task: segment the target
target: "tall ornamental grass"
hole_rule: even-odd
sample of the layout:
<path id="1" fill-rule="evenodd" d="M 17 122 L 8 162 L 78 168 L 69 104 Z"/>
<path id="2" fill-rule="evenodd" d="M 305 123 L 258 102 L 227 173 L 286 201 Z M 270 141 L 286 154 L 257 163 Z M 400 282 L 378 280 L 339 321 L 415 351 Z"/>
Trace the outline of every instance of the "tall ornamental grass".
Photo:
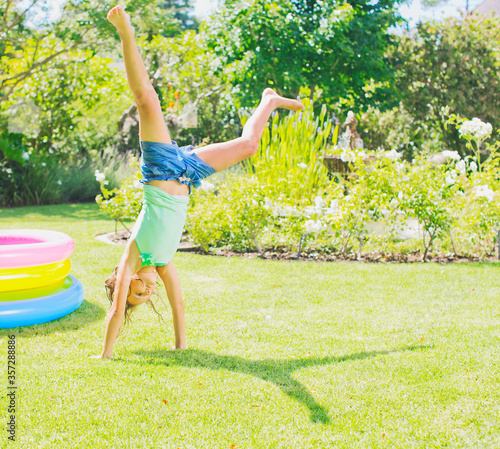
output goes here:
<path id="1" fill-rule="evenodd" d="M 269 194 L 273 197 L 281 195 L 291 201 L 299 200 L 305 196 L 309 198 L 321 189 L 328 188 L 332 182 L 328 177 L 328 172 L 319 157 L 326 152 L 328 145 L 328 139 L 332 130 L 332 122 L 327 119 L 327 108 L 324 104 L 319 115 L 314 114 L 312 101 L 306 98 L 303 102 L 305 109 L 300 112 L 291 112 L 286 115 L 273 114 L 270 124 L 265 129 L 256 155 L 243 163 L 248 174 L 255 174 L 260 183 L 268 187 Z M 249 116 L 241 116 L 241 121 L 244 126 Z"/>

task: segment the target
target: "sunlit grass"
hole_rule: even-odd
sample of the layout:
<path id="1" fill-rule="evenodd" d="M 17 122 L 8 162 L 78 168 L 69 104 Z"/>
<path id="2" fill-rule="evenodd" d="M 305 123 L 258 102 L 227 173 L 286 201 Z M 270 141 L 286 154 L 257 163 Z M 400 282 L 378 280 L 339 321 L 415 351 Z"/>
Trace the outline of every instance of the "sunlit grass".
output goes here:
<path id="1" fill-rule="evenodd" d="M 173 330 L 167 306 L 159 306 L 166 323 L 160 324 L 154 312 L 144 306 L 138 310 L 131 328 L 117 340 L 112 361 L 92 360 L 88 357 L 101 352 L 108 303 L 102 285 L 106 276 L 118 262 L 124 248 L 95 241 L 94 235 L 114 230 L 114 223 L 99 213 L 95 205 L 83 204 L 0 210 L 1 228 L 39 228 L 65 231 L 76 240 L 72 274 L 81 280 L 86 291 L 84 304 L 71 315 L 46 324 L 0 331 L 5 388 L 6 380 L 6 335 L 17 336 L 18 385 L 17 448 L 306 448 L 495 448 L 500 446 L 499 367 L 500 350 L 498 264 L 432 264 L 386 265 L 379 264 L 286 262 L 214 257 L 177 253 L 174 259 L 181 281 L 186 311 L 188 351 L 172 352 Z M 5 424 L 7 417 L 6 387 L 0 403 Z M 4 429 L 0 442 L 7 447 L 7 434 Z"/>

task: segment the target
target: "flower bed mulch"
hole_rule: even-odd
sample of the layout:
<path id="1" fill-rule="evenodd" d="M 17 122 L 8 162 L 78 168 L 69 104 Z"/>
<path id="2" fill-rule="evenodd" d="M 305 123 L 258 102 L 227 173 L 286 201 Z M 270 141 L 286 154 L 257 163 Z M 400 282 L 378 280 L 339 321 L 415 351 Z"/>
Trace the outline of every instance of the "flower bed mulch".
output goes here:
<path id="1" fill-rule="evenodd" d="M 315 252 L 306 253 L 302 251 L 300 255 L 300 261 L 333 262 L 355 262 L 388 263 L 411 263 L 422 262 L 422 256 L 419 252 L 405 254 L 364 253 L 358 261 L 356 254 L 322 254 Z M 285 260 L 290 261 L 297 260 L 297 251 L 266 251 L 262 254 L 255 252 L 248 252 L 244 253 L 218 249 L 211 252 L 203 251 L 183 238 L 177 250 L 193 252 L 198 254 L 225 257 L 229 257 L 258 258 L 272 260 Z M 480 262 L 497 262 L 499 258 L 493 257 L 476 257 L 456 256 L 452 254 L 433 253 L 428 255 L 427 262 L 432 262 L 444 264 L 449 263 Z M 111 233 L 99 236 L 99 240 L 113 244 L 126 244 L 130 235 L 128 231 L 124 230 L 116 233 Z"/>
<path id="2" fill-rule="evenodd" d="M 333 254 L 305 253 L 301 252 L 300 257 L 300 261 L 333 262 L 359 262 L 382 263 L 409 263 L 422 262 L 422 255 L 418 253 L 414 254 L 394 254 L 372 253 L 363 254 L 359 260 L 355 254 Z M 258 252 L 240 253 L 224 250 L 217 250 L 213 252 L 194 251 L 200 254 L 212 255 L 229 257 L 234 256 L 249 258 L 259 258 L 273 260 L 288 260 L 290 261 L 297 260 L 297 251 L 282 252 L 274 251 L 266 251 L 261 256 Z M 497 261 L 493 258 L 489 259 L 481 259 L 478 257 L 469 257 L 439 254 L 432 254 L 427 256 L 427 262 L 446 263 L 457 263 L 481 261 Z"/>

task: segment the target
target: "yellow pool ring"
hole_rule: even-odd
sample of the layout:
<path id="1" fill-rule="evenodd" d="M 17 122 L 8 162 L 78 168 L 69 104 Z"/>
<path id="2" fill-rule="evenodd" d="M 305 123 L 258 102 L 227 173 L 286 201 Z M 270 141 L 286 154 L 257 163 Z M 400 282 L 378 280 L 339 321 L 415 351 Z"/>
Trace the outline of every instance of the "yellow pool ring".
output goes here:
<path id="1" fill-rule="evenodd" d="M 31 289 L 20 290 L 0 292 L 0 305 L 2 302 L 11 301 L 24 300 L 37 298 L 57 293 L 65 287 L 70 278 L 66 276 L 66 278 L 60 280 L 53 284 Z"/>
<path id="2" fill-rule="evenodd" d="M 67 259 L 63 261 L 49 264 L 30 267 L 3 269 L 0 270 L 0 292 L 23 290 L 41 287 L 57 283 L 69 274 L 71 267 L 70 259 Z"/>

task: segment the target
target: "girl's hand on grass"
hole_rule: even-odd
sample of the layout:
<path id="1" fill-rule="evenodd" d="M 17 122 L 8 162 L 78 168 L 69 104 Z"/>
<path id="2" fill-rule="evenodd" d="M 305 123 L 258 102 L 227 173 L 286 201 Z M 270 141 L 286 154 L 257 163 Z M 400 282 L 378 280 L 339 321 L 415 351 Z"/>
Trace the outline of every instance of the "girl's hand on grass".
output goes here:
<path id="1" fill-rule="evenodd" d="M 111 358 L 111 356 L 107 357 L 102 355 L 101 353 L 100 355 L 98 355 L 90 356 L 91 359 L 106 359 Z"/>

